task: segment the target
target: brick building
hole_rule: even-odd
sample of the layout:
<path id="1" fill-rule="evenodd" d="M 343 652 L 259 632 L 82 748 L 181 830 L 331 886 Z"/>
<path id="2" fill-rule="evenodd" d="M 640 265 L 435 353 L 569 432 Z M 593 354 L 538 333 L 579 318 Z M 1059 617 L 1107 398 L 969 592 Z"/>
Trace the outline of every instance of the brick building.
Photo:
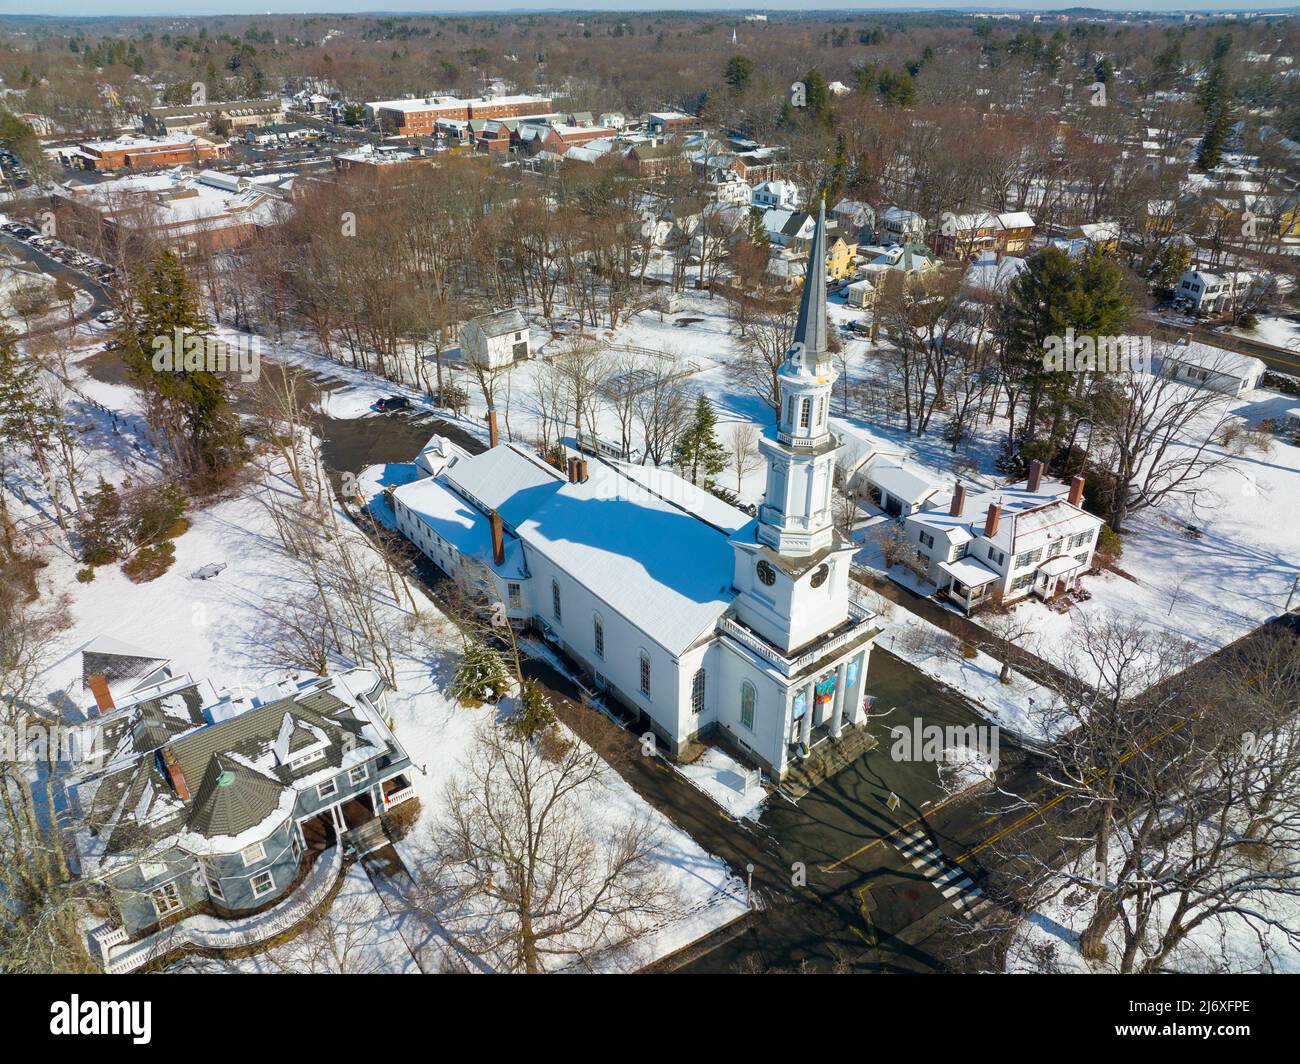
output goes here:
<path id="1" fill-rule="evenodd" d="M 124 168 L 145 169 L 203 162 L 218 158 L 229 152 L 227 147 L 191 134 L 176 134 L 158 138 L 127 135 L 110 140 L 82 142 L 69 154 L 71 163 L 83 169 L 103 172 Z"/>

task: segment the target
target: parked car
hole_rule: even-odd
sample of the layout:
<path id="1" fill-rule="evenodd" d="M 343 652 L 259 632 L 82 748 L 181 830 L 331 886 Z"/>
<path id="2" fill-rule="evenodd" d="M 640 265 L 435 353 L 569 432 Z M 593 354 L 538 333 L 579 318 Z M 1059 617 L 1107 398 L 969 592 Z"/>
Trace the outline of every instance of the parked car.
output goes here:
<path id="1" fill-rule="evenodd" d="M 108 326 L 116 325 L 120 320 L 119 315 L 114 311 L 108 310 L 102 312 L 96 316 L 96 321 L 103 325 Z"/>
<path id="2" fill-rule="evenodd" d="M 409 408 L 410 404 L 410 400 L 403 396 L 395 395 L 379 399 L 376 404 L 376 408 L 381 412 L 386 412 Z"/>

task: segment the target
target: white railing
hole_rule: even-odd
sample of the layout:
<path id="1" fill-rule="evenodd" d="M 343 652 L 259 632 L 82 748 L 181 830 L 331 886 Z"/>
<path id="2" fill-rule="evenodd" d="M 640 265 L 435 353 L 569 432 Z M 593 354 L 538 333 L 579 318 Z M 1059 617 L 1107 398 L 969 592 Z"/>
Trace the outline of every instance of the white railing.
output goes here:
<path id="1" fill-rule="evenodd" d="M 295 927 L 323 902 L 337 880 L 342 868 L 342 848 L 336 845 L 319 857 L 302 884 L 282 903 L 260 914 L 230 920 L 227 927 L 215 928 L 201 925 L 212 921 L 207 917 L 190 917 L 120 949 L 111 950 L 104 970 L 109 974 L 120 974 L 138 969 L 147 962 L 187 946 L 211 949 L 230 949 L 250 946 L 277 936 Z"/>
<path id="2" fill-rule="evenodd" d="M 787 657 L 761 637 L 730 617 L 721 617 L 718 626 L 719 630 L 755 652 L 778 668 L 787 676 L 794 675 L 807 665 L 824 657 L 861 636 L 864 629 L 875 617 L 874 613 L 851 598 L 848 605 L 848 613 L 853 625 L 841 634 L 794 658 Z"/>
<path id="3" fill-rule="evenodd" d="M 384 805 L 386 810 L 415 797 L 416 793 L 413 786 L 409 786 L 402 788 L 384 796 Z"/>

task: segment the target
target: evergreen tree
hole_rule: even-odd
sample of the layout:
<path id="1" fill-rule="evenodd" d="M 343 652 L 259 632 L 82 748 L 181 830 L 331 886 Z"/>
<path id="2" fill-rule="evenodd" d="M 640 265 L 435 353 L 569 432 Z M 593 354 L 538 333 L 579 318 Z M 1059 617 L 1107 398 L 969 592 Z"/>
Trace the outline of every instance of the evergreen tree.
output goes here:
<path id="1" fill-rule="evenodd" d="M 711 403 L 706 396 L 700 395 L 697 400 L 692 421 L 679 440 L 675 452 L 674 461 L 680 473 L 693 483 L 707 488 L 712 486 L 715 477 L 725 468 L 727 460 L 726 452 L 716 437 L 716 414 Z"/>
<path id="2" fill-rule="evenodd" d="M 539 682 L 530 678 L 523 681 L 519 701 L 519 708 L 510 723 L 514 737 L 521 740 L 531 740 L 536 736 L 550 728 L 556 723 L 556 716 L 551 702 L 545 690 Z"/>
<path id="3" fill-rule="evenodd" d="M 510 682 L 505 666 L 497 652 L 491 647 L 479 640 L 471 640 L 466 645 L 464 654 L 454 676 L 450 691 L 453 698 L 463 705 L 472 706 L 498 702 L 509 690 Z"/>
<path id="4" fill-rule="evenodd" d="M 724 78 L 733 93 L 739 95 L 748 87 L 752 79 L 753 71 L 753 62 L 748 57 L 741 55 L 735 55 L 728 60 L 725 69 Z"/>
<path id="5" fill-rule="evenodd" d="M 102 565 L 115 561 L 120 555 L 123 544 L 122 539 L 123 508 L 121 499 L 114 486 L 101 478 L 97 490 L 87 497 L 84 520 L 81 530 L 83 559 L 89 565 Z"/>
<path id="6" fill-rule="evenodd" d="M 242 461 L 246 454 L 238 419 L 230 408 L 226 383 L 207 368 L 185 368 L 180 352 L 173 351 L 173 365 L 155 367 L 156 343 L 176 345 L 177 337 L 208 335 L 210 327 L 198 304 L 198 296 L 176 254 L 166 250 L 155 257 L 137 279 L 135 300 L 126 313 L 116 340 L 130 378 L 143 395 L 150 425 L 160 433 L 183 479 L 199 483 L 211 483 Z"/>
<path id="7" fill-rule="evenodd" d="M 829 115 L 830 107 L 830 96 L 828 84 L 824 75 L 818 69 L 814 68 L 807 71 L 804 76 L 803 81 L 805 88 L 805 108 L 809 114 L 816 118 L 821 118 Z"/>

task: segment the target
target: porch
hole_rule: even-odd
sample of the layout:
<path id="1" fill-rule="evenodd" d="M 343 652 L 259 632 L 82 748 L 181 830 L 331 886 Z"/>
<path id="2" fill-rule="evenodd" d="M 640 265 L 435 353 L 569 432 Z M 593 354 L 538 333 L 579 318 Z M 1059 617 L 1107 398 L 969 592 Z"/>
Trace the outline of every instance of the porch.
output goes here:
<path id="1" fill-rule="evenodd" d="M 1051 559 L 1041 565 L 1035 574 L 1032 592 L 1046 602 L 1052 602 L 1058 595 L 1077 589 L 1084 563 L 1073 556 L 1058 556 Z"/>
<path id="2" fill-rule="evenodd" d="M 1000 575 L 981 563 L 969 558 L 963 558 L 952 562 L 941 562 L 938 567 L 949 576 L 949 585 L 942 591 L 967 615 L 991 599 Z"/>

